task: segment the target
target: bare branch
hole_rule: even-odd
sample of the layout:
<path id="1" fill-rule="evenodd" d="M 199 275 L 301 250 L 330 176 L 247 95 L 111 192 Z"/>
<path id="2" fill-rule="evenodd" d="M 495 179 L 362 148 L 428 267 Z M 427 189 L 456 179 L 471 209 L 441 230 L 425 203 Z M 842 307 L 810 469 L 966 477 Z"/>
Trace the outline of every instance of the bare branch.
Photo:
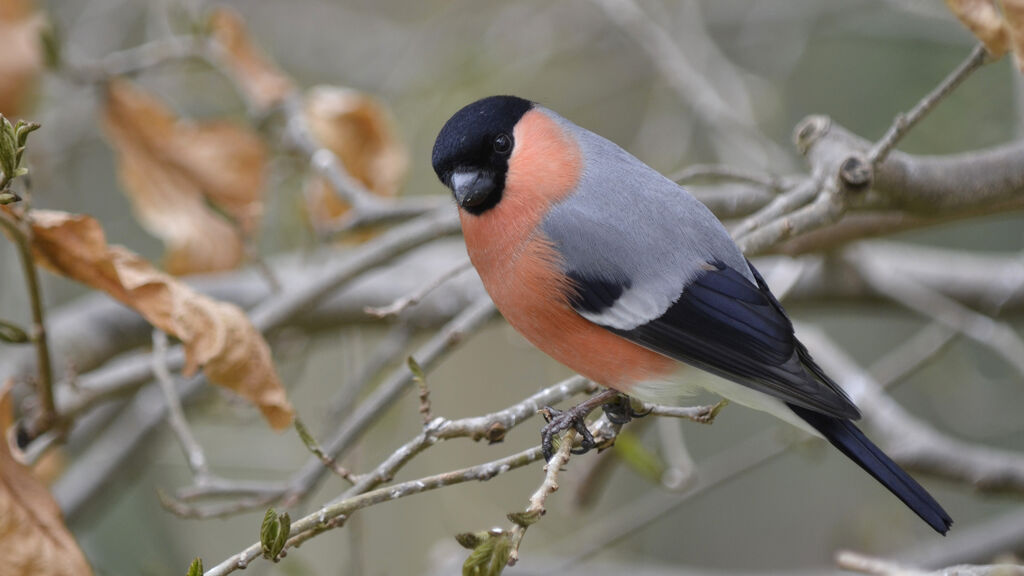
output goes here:
<path id="1" fill-rule="evenodd" d="M 972 310 L 941 294 L 881 267 L 867 259 L 861 259 L 860 264 L 863 277 L 881 293 L 886 294 L 906 307 L 929 317 L 995 351 L 1024 378 L 1024 342 L 1009 325 Z"/>
<path id="2" fill-rule="evenodd" d="M 531 496 L 527 508 L 517 517 L 532 518 L 533 520 L 516 522 L 511 532 L 512 549 L 508 559 L 508 566 L 514 566 L 519 560 L 519 549 L 529 524 L 541 516 L 546 512 L 544 505 L 548 497 L 558 489 L 558 475 L 562 467 L 567 464 L 571 456 L 571 451 L 577 434 L 575 430 L 570 429 L 563 438 L 559 448 L 545 466 L 545 474 L 543 482 Z"/>
<path id="3" fill-rule="evenodd" d="M 194 59 L 199 60 L 205 59 L 205 40 L 196 36 L 175 36 L 146 43 L 126 50 L 109 53 L 97 62 L 73 65 L 66 68 L 67 76 L 76 82 L 96 84 L 118 76 L 128 76 L 152 69 L 165 64 Z"/>
<path id="4" fill-rule="evenodd" d="M 360 438 L 383 411 L 387 410 L 400 395 L 407 390 L 412 381 L 412 374 L 406 365 L 394 371 L 388 379 L 373 391 L 353 413 L 351 417 L 347 419 L 322 443 L 325 453 L 339 460 L 347 450 Z M 483 326 L 495 314 L 495 307 L 488 297 L 478 301 L 457 316 L 413 355 L 426 371 L 456 347 L 466 336 Z M 313 458 L 292 478 L 288 492 L 284 497 L 284 505 L 289 505 L 306 495 L 309 491 L 322 477 L 325 471 L 319 459 Z"/>
<path id="5" fill-rule="evenodd" d="M 1005 564 L 991 565 L 961 565 L 948 567 L 932 572 L 912 568 L 884 559 L 864 555 L 850 551 L 841 551 L 837 554 L 836 561 L 838 566 L 846 570 L 874 576 L 944 576 L 952 574 L 959 576 L 1019 576 L 1024 575 L 1024 566 Z"/>
<path id="6" fill-rule="evenodd" d="M 193 435 L 186 419 L 179 399 L 177 395 L 177 387 L 166 365 L 166 356 L 168 345 L 168 339 L 166 334 L 159 330 L 154 330 L 152 338 L 153 342 L 152 367 L 156 380 L 163 394 L 168 410 L 167 418 L 180 444 L 196 482 L 200 484 L 210 477 L 210 472 L 205 455 L 202 448 Z"/>
<path id="7" fill-rule="evenodd" d="M 470 481 L 487 481 L 503 471 L 519 468 L 541 459 L 541 451 L 539 446 L 483 464 L 412 480 L 374 490 L 326 505 L 317 511 L 291 523 L 292 537 L 288 540 L 285 549 L 293 548 L 320 533 L 343 525 L 349 515 L 365 507 L 402 498 L 443 487 L 455 485 Z M 222 576 L 247 567 L 251 561 L 260 557 L 262 545 L 258 542 L 205 572 L 205 576 Z"/>
<path id="8" fill-rule="evenodd" d="M 427 295 L 458 275 L 472 267 L 470 260 L 466 258 L 444 271 L 415 291 L 383 307 L 366 307 L 365 311 L 369 314 L 381 318 L 398 315 L 406 309 L 417 304 Z"/>
<path id="9" fill-rule="evenodd" d="M 698 70 L 666 29 L 654 21 L 632 0 L 594 0 L 598 5 L 617 26 L 644 49 L 667 83 L 694 111 L 696 117 L 704 119 L 708 130 L 712 135 L 719 156 L 724 159 L 737 154 L 745 160 L 759 163 L 786 164 L 789 156 L 758 129 L 754 120 L 727 102 L 705 74 Z M 705 40 L 702 47 L 712 52 L 719 69 L 729 69 L 732 65 L 720 54 L 703 29 L 699 18 L 692 18 L 690 36 Z"/>
<path id="10" fill-rule="evenodd" d="M 981 492 L 1024 492 L 1024 455 L 958 440 L 939 432 L 908 412 L 882 391 L 880 386 L 825 334 L 817 328 L 801 325 L 796 329 L 817 360 L 844 388 L 863 411 L 866 423 L 876 432 L 881 444 L 895 461 L 903 466 L 936 476 L 964 483 Z"/>
<path id="11" fill-rule="evenodd" d="M 48 430 L 58 420 L 54 392 L 54 383 L 50 350 L 44 315 L 43 298 L 35 257 L 32 251 L 32 229 L 25 220 L 29 215 L 19 218 L 13 216 L 8 210 L 0 210 L 0 227 L 10 235 L 16 245 L 29 298 L 32 323 L 30 338 L 34 345 L 37 371 L 36 388 L 39 405 L 39 412 L 25 430 L 31 439 Z"/>
<path id="12" fill-rule="evenodd" d="M 651 415 L 685 419 L 704 424 L 711 424 L 723 408 L 730 403 L 726 400 L 722 400 L 715 404 L 707 406 L 685 407 L 677 406 L 655 405 L 640 402 L 641 411 L 649 413 Z"/>
<path id="13" fill-rule="evenodd" d="M 681 184 L 692 180 L 703 179 L 712 179 L 729 180 L 758 186 L 776 192 L 780 190 L 782 186 L 780 179 L 769 174 L 734 166 L 710 164 L 694 164 L 671 174 L 668 178 Z"/>
<path id="14" fill-rule="evenodd" d="M 867 156 L 868 161 L 873 168 L 884 160 L 892 149 L 930 110 L 947 96 L 973 72 L 987 62 L 991 61 L 984 46 L 980 44 L 974 48 L 969 56 L 934 89 L 916 104 L 912 110 L 906 114 L 898 114 L 886 134 L 872 147 Z"/>

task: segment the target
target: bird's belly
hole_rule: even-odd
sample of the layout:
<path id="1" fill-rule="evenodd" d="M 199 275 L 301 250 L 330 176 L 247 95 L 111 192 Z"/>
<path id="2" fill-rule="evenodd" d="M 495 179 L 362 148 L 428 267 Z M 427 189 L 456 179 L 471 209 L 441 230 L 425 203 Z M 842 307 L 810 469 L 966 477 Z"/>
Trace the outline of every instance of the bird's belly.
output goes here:
<path id="1" fill-rule="evenodd" d="M 675 361 L 630 342 L 583 318 L 570 307 L 568 297 L 572 289 L 559 265 L 557 254 L 547 242 L 535 239 L 525 243 L 516 256 L 496 266 L 470 248 L 470 254 L 488 292 L 507 321 L 532 344 L 556 360 L 597 383 L 628 393 L 635 383 L 660 379 L 672 373 L 678 365 Z"/>

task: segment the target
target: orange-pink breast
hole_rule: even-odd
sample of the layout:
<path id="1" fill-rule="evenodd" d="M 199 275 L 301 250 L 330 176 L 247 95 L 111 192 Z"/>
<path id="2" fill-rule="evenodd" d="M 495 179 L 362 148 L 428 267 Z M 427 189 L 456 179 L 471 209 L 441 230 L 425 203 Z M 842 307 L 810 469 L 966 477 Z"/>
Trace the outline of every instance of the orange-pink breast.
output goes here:
<path id="1" fill-rule="evenodd" d="M 469 255 L 491 297 L 508 322 L 534 345 L 560 362 L 598 383 L 627 392 L 633 383 L 663 378 L 675 369 L 674 361 L 630 342 L 582 318 L 569 306 L 569 297 L 574 289 L 562 271 L 562 258 L 538 227 L 551 204 L 571 193 L 579 180 L 582 164 L 579 149 L 573 138 L 541 110 L 534 109 L 523 116 L 513 133 L 516 147 L 511 159 L 502 200 L 492 209 L 478 216 L 462 212 L 461 221 Z"/>

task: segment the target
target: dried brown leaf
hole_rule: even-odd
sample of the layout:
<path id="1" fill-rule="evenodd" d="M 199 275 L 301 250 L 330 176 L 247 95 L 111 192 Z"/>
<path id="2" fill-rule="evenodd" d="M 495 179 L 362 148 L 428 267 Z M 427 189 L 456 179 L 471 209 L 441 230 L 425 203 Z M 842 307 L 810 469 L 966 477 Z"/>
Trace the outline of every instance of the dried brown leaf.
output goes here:
<path id="1" fill-rule="evenodd" d="M 10 117 L 17 117 L 21 115 L 28 96 L 34 88 L 35 80 L 42 68 L 44 62 L 40 34 L 46 24 L 45 17 L 35 11 L 34 3 L 27 0 L 0 0 L 0 114 Z"/>
<path id="2" fill-rule="evenodd" d="M 952 12 L 985 46 L 988 52 L 994 57 L 999 57 L 1006 53 L 1009 48 L 1009 34 L 1002 15 L 993 0 L 946 0 L 947 5 Z"/>
<path id="3" fill-rule="evenodd" d="M 236 11 L 219 6 L 211 12 L 208 21 L 211 39 L 222 64 L 243 91 L 251 105 L 258 110 L 266 110 L 279 103 L 295 88 L 293 82 L 272 63 L 266 57 L 251 40 L 242 17 Z"/>
<path id="4" fill-rule="evenodd" d="M 31 470 L 13 456 L 7 441 L 3 439 L 0 443 L 0 560 L 0 576 L 87 576 L 93 573 L 80 549 L 65 525 L 59 507 L 43 483 L 32 474 Z M 12 382 L 7 382 L 0 390 L 0 421 L 4 422 L 3 431 L 9 427 L 12 415 L 10 392 Z"/>
<path id="5" fill-rule="evenodd" d="M 210 382 L 230 389 L 257 405 L 273 428 L 281 429 L 291 424 L 292 410 L 276 372 L 267 343 L 241 310 L 232 304 L 216 301 L 196 292 L 180 281 L 157 270 L 143 258 L 121 246 L 109 246 L 99 223 L 91 217 L 60 212 L 37 210 L 32 212 L 33 248 L 40 263 L 51 270 L 102 291 L 137 311 L 152 325 L 181 340 L 185 347 L 186 359 L 185 374 L 192 374 L 201 366 Z"/>
<path id="6" fill-rule="evenodd" d="M 267 153 L 262 141 L 253 131 L 225 122 L 194 123 L 178 119 L 160 100 L 126 81 L 115 81 L 109 85 L 103 123 L 118 156 L 120 178 L 133 203 L 134 210 L 141 224 L 149 231 L 162 239 L 167 247 L 165 266 L 171 273 L 179 274 L 230 269 L 240 264 L 244 251 L 244 237 L 255 230 L 262 212 L 262 193 Z"/>
<path id="7" fill-rule="evenodd" d="M 1015 56 L 1016 63 L 1020 71 L 1024 74 L 1024 0 L 1003 0 L 1002 3 L 1003 12 L 1009 34 L 1011 47 Z"/>
<path id="8" fill-rule="evenodd" d="M 391 197 L 397 194 L 407 172 L 408 162 L 407 153 L 398 136 L 394 121 L 386 107 L 370 96 L 355 90 L 331 86 L 317 86 L 308 91 L 305 102 L 305 112 L 311 131 L 320 143 L 335 154 L 352 176 L 377 195 Z M 325 180 L 315 176 L 307 182 L 306 191 L 307 206 L 314 227 L 334 221 L 348 210 L 348 206 Z"/>

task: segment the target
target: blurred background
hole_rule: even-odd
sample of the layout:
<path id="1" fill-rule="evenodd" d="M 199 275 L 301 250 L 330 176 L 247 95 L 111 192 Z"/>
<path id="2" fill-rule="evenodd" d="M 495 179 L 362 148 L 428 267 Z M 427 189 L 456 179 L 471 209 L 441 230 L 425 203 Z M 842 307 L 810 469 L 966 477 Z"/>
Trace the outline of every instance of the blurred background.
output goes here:
<path id="1" fill-rule="evenodd" d="M 703 120 L 641 45 L 596 2 L 573 0 L 515 2 L 408 0 L 223 1 L 241 15 L 255 44 L 302 87 L 330 84 L 370 93 L 388 110 L 409 164 L 400 195 L 446 195 L 430 168 L 430 149 L 442 123 L 461 106 L 481 96 L 506 92 L 531 99 L 614 141 L 665 174 L 696 163 L 721 162 L 783 175 L 806 169 L 791 143 L 792 128 L 808 114 L 824 114 L 870 141 L 881 137 L 897 112 L 907 110 L 966 57 L 976 41 L 937 0 L 726 0 L 687 2 L 641 0 L 640 9 L 678 44 L 699 74 L 741 118 L 750 118 L 774 148 L 715 148 Z M 683 498 L 629 464 L 613 466 L 593 502 L 577 504 L 591 456 L 572 460 L 543 520 L 529 529 L 521 553 L 524 560 L 507 574 L 565 573 L 564 560 L 588 574 L 774 573 L 831 572 L 837 549 L 921 559 L 942 540 L 838 452 L 814 442 L 801 443 L 729 480 Z M 262 509 L 223 519 L 181 519 L 162 508 L 156 493 L 187 485 L 192 477 L 174 437 L 164 424 L 67 521 L 97 574 L 181 575 L 195 555 L 211 566 L 256 541 Z M 318 536 L 277 564 L 254 562 L 248 574 L 456 574 L 466 554 L 452 535 L 506 525 L 506 513 L 522 508 L 542 477 L 538 463 L 481 483 L 466 484 L 373 507 L 353 516 L 343 528 Z M 22 115 L 43 123 L 29 149 L 34 206 L 94 215 L 109 237 L 158 263 L 165 248 L 141 226 L 119 182 L 116 157 L 101 126 L 102 91 L 57 70 L 41 74 Z M 1008 450 L 1024 451 L 1022 377 L 986 348 L 960 339 L 891 392 L 905 408 L 953 437 Z M 571 374 L 532 347 L 500 320 L 495 319 L 428 375 L 435 414 L 454 418 L 491 413 Z M 916 154 L 947 154 L 997 145 L 1023 136 L 1024 104 L 1020 74 L 1006 57 L 978 71 L 901 142 L 899 149 Z M 390 326 L 368 318 L 313 330 L 289 329 L 272 340 L 279 371 L 298 412 L 317 431 L 329 426 L 326 404 L 344 382 L 359 375 Z M 82 62 L 187 31 L 188 16 L 202 14 L 209 4 L 195 1 L 55 0 L 38 3 L 53 25 L 66 61 Z M 215 472 L 232 478 L 281 479 L 300 467 L 309 456 L 293 431 L 271 432 L 252 408 L 211 389 L 188 405 L 189 420 Z M 925 323 L 918 315 L 878 300 L 831 302 L 788 304 L 793 319 L 822 329 L 866 366 L 905 340 Z M 317 258 L 323 243 L 307 216 L 302 161 L 274 155 L 268 171 L 257 251 L 266 257 Z M 202 63 L 173 62 L 142 72 L 135 79 L 182 117 L 260 123 L 224 76 Z M 799 435 L 761 414 L 731 405 L 711 427 L 685 423 L 678 428 L 702 476 L 709 461 L 721 467 L 755 441 L 788 442 Z M 898 235 L 899 241 L 1019 257 L 1024 245 L 1024 217 L 1009 213 Z M 537 443 L 540 419 L 519 426 L 498 446 L 456 441 L 438 446 L 400 472 L 400 481 L 494 459 Z M 352 470 L 366 470 L 421 430 L 416 399 L 410 394 L 391 408 L 344 463 Z M 953 533 L 1023 509 L 1020 496 L 978 495 L 968 487 L 922 477 L 922 482 L 955 518 Z M 27 319 L 25 288 L 12 244 L 0 241 L 0 318 Z M 44 275 L 44 298 L 51 311 L 90 292 L 76 283 Z M 660 451 L 665 428 L 649 422 L 628 427 L 650 454 Z M 308 511 L 338 495 L 346 485 L 331 476 L 301 510 Z M 68 470 L 82 445 L 62 449 L 58 469 Z M 414 334 L 409 350 L 431 335 L 428 327 Z M 1020 316 L 1005 317 L 1020 331 Z M 1004 551 L 1024 550 L 1021 539 Z"/>

